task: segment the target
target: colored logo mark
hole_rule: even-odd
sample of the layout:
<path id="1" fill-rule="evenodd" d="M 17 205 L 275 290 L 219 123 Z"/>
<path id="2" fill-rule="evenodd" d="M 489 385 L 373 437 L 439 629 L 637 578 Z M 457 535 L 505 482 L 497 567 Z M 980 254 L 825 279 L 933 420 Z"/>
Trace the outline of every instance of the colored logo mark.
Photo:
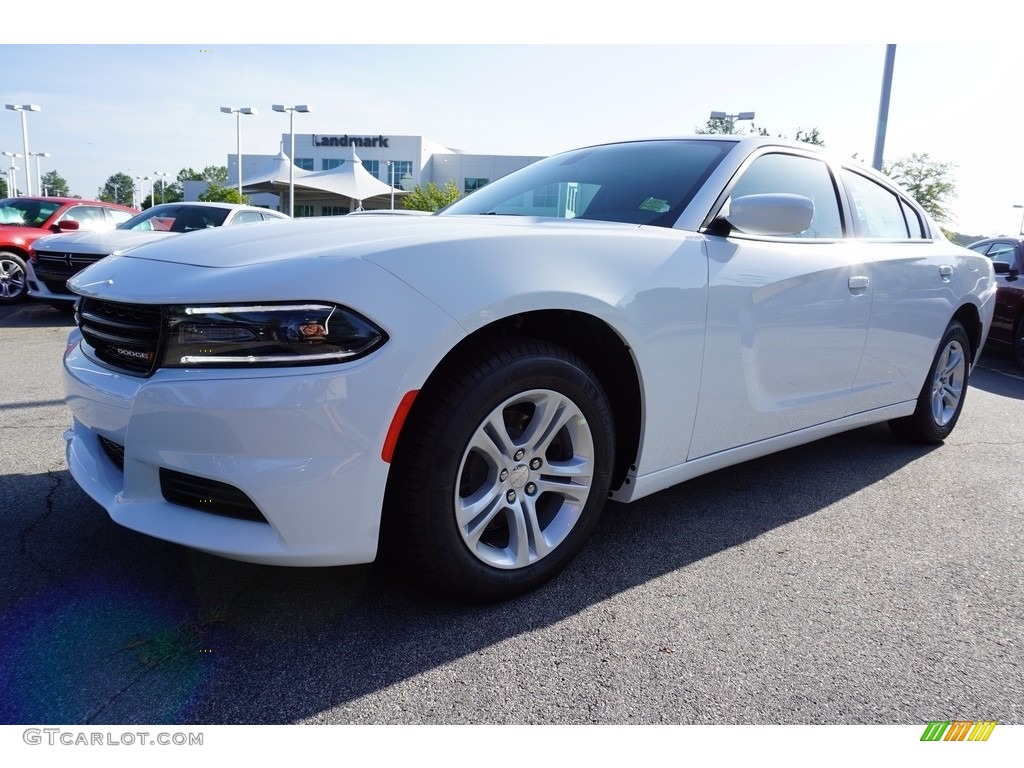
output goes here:
<path id="1" fill-rule="evenodd" d="M 996 721 L 930 721 L 920 739 L 924 741 L 987 741 L 997 723 Z"/>

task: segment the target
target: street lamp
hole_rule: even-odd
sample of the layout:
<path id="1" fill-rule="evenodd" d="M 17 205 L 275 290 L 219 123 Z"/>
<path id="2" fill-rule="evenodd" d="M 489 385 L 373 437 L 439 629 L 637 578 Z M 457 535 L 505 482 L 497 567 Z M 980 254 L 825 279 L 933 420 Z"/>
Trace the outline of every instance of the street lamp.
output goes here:
<path id="1" fill-rule="evenodd" d="M 240 119 L 241 115 L 253 115 L 258 114 L 254 108 L 246 107 L 241 107 L 237 108 L 231 107 L 220 107 L 221 113 L 236 114 L 236 140 L 237 154 L 238 192 L 241 197 L 242 193 L 242 166 L 240 136 Z"/>
<path id="2" fill-rule="evenodd" d="M 154 176 L 161 177 L 161 204 L 165 203 L 166 179 L 170 174 L 166 172 L 154 172 Z"/>
<path id="3" fill-rule="evenodd" d="M 10 167 L 6 172 L 7 176 L 8 190 L 8 197 L 17 197 L 16 175 L 15 171 L 19 170 L 15 166 L 15 158 L 21 158 L 22 155 L 7 151 L 3 151 L 2 155 L 10 158 Z"/>
<path id="4" fill-rule="evenodd" d="M 151 179 L 149 176 L 136 176 L 135 178 L 138 183 L 139 197 L 138 205 L 132 206 L 141 209 L 144 201 L 145 194 L 144 182 Z M 151 189 L 151 207 L 155 202 L 153 198 L 152 186 Z"/>
<path id="5" fill-rule="evenodd" d="M 41 111 L 40 105 L 30 104 L 22 105 L 6 104 L 6 109 L 16 111 L 21 113 L 24 156 L 26 160 L 25 176 L 27 193 L 30 197 L 33 193 L 28 159 L 30 156 L 28 138 L 26 113 L 30 111 L 35 112 Z"/>
<path id="6" fill-rule="evenodd" d="M 294 112 L 307 113 L 311 111 L 308 105 L 297 105 L 293 106 L 275 105 L 271 105 L 274 112 L 288 112 L 290 117 L 290 153 L 289 176 L 289 216 L 294 217 L 294 178 L 295 156 Z"/>
<path id="7" fill-rule="evenodd" d="M 389 170 L 390 184 L 391 188 L 390 199 L 390 204 L 391 210 L 394 210 L 394 163 L 390 160 L 388 160 L 387 163 Z"/>
<path id="8" fill-rule="evenodd" d="M 37 172 L 36 177 L 37 185 L 39 189 L 39 194 L 45 196 L 45 191 L 41 182 L 41 173 L 40 168 L 41 162 L 41 158 L 46 157 L 50 157 L 50 154 L 46 152 L 32 152 L 30 156 L 36 157 L 36 170 Z"/>
<path id="9" fill-rule="evenodd" d="M 1021 222 L 1018 231 L 1018 236 L 1024 235 L 1024 212 L 1022 212 Z M 1024 209 L 1024 205 L 1020 204 L 1015 204 L 1011 206 L 1016 209 Z"/>
<path id="10" fill-rule="evenodd" d="M 735 114 L 730 114 L 720 111 L 712 111 L 709 117 L 713 120 L 717 120 L 728 121 L 729 134 L 733 132 L 734 125 L 734 121 L 739 120 L 753 120 L 755 116 L 755 112 L 742 112 Z"/>

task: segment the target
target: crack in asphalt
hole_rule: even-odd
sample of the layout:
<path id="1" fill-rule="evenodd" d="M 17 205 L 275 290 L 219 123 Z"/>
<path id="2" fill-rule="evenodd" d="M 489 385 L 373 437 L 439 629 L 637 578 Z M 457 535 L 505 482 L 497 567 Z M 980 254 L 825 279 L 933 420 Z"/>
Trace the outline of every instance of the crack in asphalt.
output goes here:
<path id="1" fill-rule="evenodd" d="M 27 524 L 18 532 L 19 554 L 27 558 L 38 567 L 40 571 L 53 578 L 54 572 L 32 553 L 28 538 L 34 529 L 54 513 L 54 495 L 64 486 L 64 481 L 61 475 L 62 470 L 48 470 L 45 475 L 53 482 L 52 486 L 43 499 L 43 512 Z"/>

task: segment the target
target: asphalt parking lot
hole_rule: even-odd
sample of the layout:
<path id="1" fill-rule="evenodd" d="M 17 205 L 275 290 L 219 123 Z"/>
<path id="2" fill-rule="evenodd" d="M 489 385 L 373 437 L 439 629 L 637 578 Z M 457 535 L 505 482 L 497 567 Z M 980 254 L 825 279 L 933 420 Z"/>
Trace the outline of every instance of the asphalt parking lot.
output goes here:
<path id="1" fill-rule="evenodd" d="M 5 574 L 0 591 L 0 723 L 131 724 L 139 723 L 908 724 L 954 719 L 1024 723 L 1024 447 L 1024 378 L 1003 355 L 985 354 L 956 431 L 941 448 L 908 447 L 895 441 L 884 426 L 869 427 L 706 476 L 628 506 L 612 505 L 583 555 L 553 584 L 507 604 L 480 608 L 454 604 L 423 594 L 379 565 L 344 568 L 288 569 L 231 562 L 150 539 L 115 525 L 73 482 L 64 463 L 62 434 L 71 420 L 62 398 L 60 360 L 71 319 L 44 305 L 0 307 L 0 512 L 0 566 Z"/>

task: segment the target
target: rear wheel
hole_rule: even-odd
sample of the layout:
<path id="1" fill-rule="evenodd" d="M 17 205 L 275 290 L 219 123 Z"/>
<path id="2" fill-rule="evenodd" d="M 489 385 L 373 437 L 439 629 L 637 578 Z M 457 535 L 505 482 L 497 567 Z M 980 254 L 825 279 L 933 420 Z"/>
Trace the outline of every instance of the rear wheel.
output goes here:
<path id="1" fill-rule="evenodd" d="M 0 254 L 0 305 L 17 303 L 25 299 L 27 295 L 26 272 L 26 266 L 22 257 L 15 253 L 3 250 Z"/>
<path id="2" fill-rule="evenodd" d="M 961 324 L 954 319 L 947 328 L 934 359 L 927 379 L 919 396 L 915 411 L 911 416 L 890 421 L 890 427 L 896 436 L 907 441 L 925 444 L 941 443 L 953 430 L 962 410 L 968 386 L 971 354 L 969 337 Z"/>
<path id="3" fill-rule="evenodd" d="M 609 404 L 593 373 L 578 358 L 560 347 L 532 340 L 507 339 L 479 347 L 462 359 L 439 386 L 421 392 L 414 412 L 404 429 L 389 488 L 388 513 L 402 560 L 417 577 L 442 590 L 475 601 L 501 600 L 534 588 L 552 578 L 570 562 L 593 531 L 608 493 L 612 463 L 613 425 Z"/>

